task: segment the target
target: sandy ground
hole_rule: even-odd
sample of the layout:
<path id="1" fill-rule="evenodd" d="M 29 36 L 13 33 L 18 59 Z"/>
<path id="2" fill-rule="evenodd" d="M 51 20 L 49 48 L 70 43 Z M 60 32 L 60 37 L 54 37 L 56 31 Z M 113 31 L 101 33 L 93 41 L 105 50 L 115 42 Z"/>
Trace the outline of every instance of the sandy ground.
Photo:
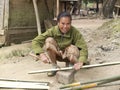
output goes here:
<path id="1" fill-rule="evenodd" d="M 73 22 L 72 24 L 78 28 L 81 32 L 85 38 L 86 41 L 88 45 L 89 52 L 89 56 L 88 60 L 90 60 L 90 63 L 93 64 L 103 63 L 106 62 L 119 61 L 120 59 L 119 54 L 120 56 L 120 47 L 118 47 L 114 45 L 109 46 L 111 43 L 104 38 L 104 36 L 102 36 L 100 32 L 97 28 L 101 26 L 107 20 L 93 19 L 83 19 L 79 20 L 73 20 Z M 28 74 L 28 72 L 36 70 L 45 69 L 47 69 L 51 67 L 52 66 L 48 64 L 44 64 L 40 61 L 37 61 L 32 57 L 26 54 L 24 57 L 12 57 L 8 59 L 1 59 L 0 62 L 0 78 L 9 79 L 21 80 L 34 81 L 39 81 L 50 82 L 50 89 L 48 90 L 59 90 L 59 87 L 63 85 L 59 83 L 56 80 L 56 76 L 52 77 L 48 77 L 46 73 L 34 74 Z M 116 65 L 112 66 L 100 67 L 89 69 L 82 69 L 78 71 L 75 75 L 75 82 L 84 82 L 92 80 L 96 80 L 110 77 L 115 76 L 119 76 L 120 74 L 120 67 L 119 65 Z M 26 44 L 19 44 L 21 45 L 16 45 L 8 47 L 1 48 L 0 51 L 1 54 L 5 55 L 13 49 L 22 49 L 27 48 Z M 115 86 L 104 87 L 100 87 L 89 89 L 90 90 L 120 90 L 120 85 L 113 85 Z M 64 67 L 64 63 L 58 62 L 59 66 Z M 32 45 L 29 42 L 28 46 Z M 7 89 L 0 89 L 1 90 L 9 90 Z M 17 89 L 15 90 L 20 90 L 18 89 Z"/>

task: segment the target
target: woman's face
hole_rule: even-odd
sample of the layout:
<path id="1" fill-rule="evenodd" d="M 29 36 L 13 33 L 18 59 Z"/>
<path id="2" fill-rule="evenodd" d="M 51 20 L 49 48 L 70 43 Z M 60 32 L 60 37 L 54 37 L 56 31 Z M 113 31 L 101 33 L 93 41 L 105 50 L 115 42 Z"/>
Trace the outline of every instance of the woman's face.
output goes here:
<path id="1" fill-rule="evenodd" d="M 61 32 L 65 34 L 66 33 L 70 30 L 71 25 L 71 21 L 69 17 L 61 17 L 58 23 L 59 28 Z"/>

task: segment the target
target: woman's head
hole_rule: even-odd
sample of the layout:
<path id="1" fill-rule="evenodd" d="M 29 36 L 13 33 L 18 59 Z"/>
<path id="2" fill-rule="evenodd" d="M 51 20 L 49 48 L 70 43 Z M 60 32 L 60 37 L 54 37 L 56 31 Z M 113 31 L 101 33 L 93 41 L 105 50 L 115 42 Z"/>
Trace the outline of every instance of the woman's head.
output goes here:
<path id="1" fill-rule="evenodd" d="M 58 15 L 57 20 L 58 23 L 60 20 L 60 18 L 64 17 L 68 17 L 70 20 L 71 22 L 72 18 L 70 14 L 71 13 L 66 12 L 62 12 Z"/>
<path id="2" fill-rule="evenodd" d="M 65 34 L 66 33 L 70 30 L 72 18 L 70 14 L 71 13 L 65 12 L 63 12 L 59 14 L 57 18 L 58 26 L 61 32 Z"/>

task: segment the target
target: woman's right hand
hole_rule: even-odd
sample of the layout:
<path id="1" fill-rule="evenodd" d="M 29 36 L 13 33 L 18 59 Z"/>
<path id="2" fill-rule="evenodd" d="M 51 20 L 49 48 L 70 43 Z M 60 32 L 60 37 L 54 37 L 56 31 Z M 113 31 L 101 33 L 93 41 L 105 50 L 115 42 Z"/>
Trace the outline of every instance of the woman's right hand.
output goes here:
<path id="1" fill-rule="evenodd" d="M 39 56 L 41 60 L 45 63 L 50 63 L 50 61 L 46 54 L 45 53 L 41 53 Z"/>

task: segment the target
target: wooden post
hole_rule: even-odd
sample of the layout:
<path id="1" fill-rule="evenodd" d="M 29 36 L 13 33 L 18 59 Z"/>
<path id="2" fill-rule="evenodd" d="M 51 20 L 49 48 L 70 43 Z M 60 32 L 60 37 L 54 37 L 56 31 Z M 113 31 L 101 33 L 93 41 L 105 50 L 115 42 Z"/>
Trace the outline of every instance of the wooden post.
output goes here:
<path id="1" fill-rule="evenodd" d="M 4 12 L 5 6 L 5 2 L 6 1 L 2 0 L 0 2 L 0 30 L 2 30 L 4 26 L 4 14 L 5 10 Z"/>
<path id="2" fill-rule="evenodd" d="M 38 35 L 42 34 L 41 33 L 41 27 L 39 15 L 38 10 L 37 4 L 37 0 L 33 0 L 33 4 L 35 12 L 37 25 Z"/>
<path id="3" fill-rule="evenodd" d="M 59 12 L 59 0 L 57 0 L 57 7 L 56 16 L 58 16 Z"/>
<path id="4" fill-rule="evenodd" d="M 119 5 L 115 5 L 115 6 L 117 9 L 116 17 L 118 17 L 119 13 L 120 7 Z"/>

